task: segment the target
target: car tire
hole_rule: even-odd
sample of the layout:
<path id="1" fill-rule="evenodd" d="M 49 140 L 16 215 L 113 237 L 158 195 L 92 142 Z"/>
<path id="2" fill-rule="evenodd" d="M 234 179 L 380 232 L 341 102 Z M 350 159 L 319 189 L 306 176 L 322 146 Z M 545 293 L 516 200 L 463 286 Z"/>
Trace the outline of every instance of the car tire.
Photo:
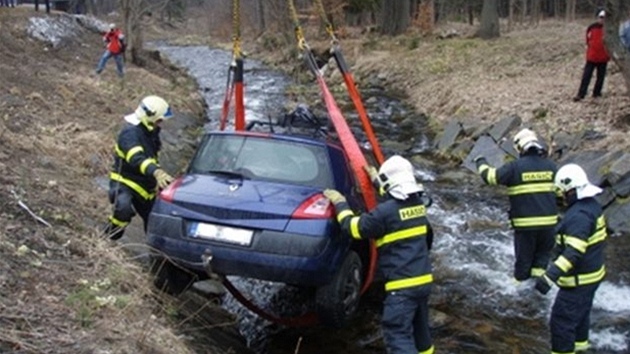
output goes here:
<path id="1" fill-rule="evenodd" d="M 159 257 L 152 257 L 151 271 L 154 276 L 153 282 L 155 287 L 159 290 L 174 296 L 178 295 L 190 288 L 197 278 L 195 274 L 184 269 L 166 259 Z"/>
<path id="2" fill-rule="evenodd" d="M 344 327 L 347 322 L 355 313 L 358 307 L 360 298 L 360 292 L 362 284 L 362 263 L 357 253 L 351 250 L 347 255 L 342 264 L 339 270 L 335 275 L 330 283 L 317 289 L 316 294 L 316 299 L 317 311 L 322 325 L 338 328 Z"/>

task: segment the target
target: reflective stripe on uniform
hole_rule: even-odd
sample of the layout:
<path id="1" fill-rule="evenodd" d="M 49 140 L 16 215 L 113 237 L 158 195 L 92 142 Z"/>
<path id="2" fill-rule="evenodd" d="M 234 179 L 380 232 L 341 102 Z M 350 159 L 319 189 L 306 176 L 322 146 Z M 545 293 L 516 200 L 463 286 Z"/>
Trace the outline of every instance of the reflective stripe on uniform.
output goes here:
<path id="1" fill-rule="evenodd" d="M 485 171 L 487 170 L 486 181 L 489 185 L 495 185 L 497 184 L 496 175 L 496 169 L 486 164 L 483 165 L 478 168 L 478 173 L 481 174 Z"/>
<path id="2" fill-rule="evenodd" d="M 142 174 L 146 174 L 146 171 L 148 167 L 150 164 L 154 164 L 157 165 L 157 160 L 153 158 L 147 158 L 141 163 L 140 167 L 140 171 Z"/>
<path id="3" fill-rule="evenodd" d="M 568 235 L 562 235 L 565 244 L 570 246 L 575 249 L 581 253 L 585 253 L 587 249 L 588 245 L 588 243 L 580 238 Z"/>
<path id="4" fill-rule="evenodd" d="M 573 267 L 573 264 L 565 257 L 561 255 L 554 262 L 555 265 L 559 267 L 562 271 L 566 273 L 570 271 Z"/>
<path id="5" fill-rule="evenodd" d="M 558 286 L 565 287 L 575 287 L 581 285 L 587 285 L 599 282 L 603 279 L 606 273 L 604 265 L 598 270 L 594 272 L 570 276 L 560 277 L 557 282 Z"/>
<path id="6" fill-rule="evenodd" d="M 574 345 L 576 351 L 584 351 L 589 349 L 590 345 L 588 340 L 584 340 L 586 341 L 576 341 Z"/>
<path id="7" fill-rule="evenodd" d="M 551 226 L 557 224 L 557 214 L 552 216 L 533 217 L 513 218 L 512 223 L 514 227 L 522 227 L 545 226 Z"/>
<path id="8" fill-rule="evenodd" d="M 606 225 L 605 219 L 603 215 L 597 219 L 596 226 L 596 230 L 597 230 L 594 234 L 589 237 L 588 242 L 588 246 L 590 246 L 603 241 L 605 240 L 607 236 Z"/>
<path id="9" fill-rule="evenodd" d="M 417 353 L 419 354 L 434 354 L 435 350 L 434 346 L 432 345 L 430 348 L 424 351 L 421 351 Z"/>
<path id="10" fill-rule="evenodd" d="M 113 216 L 110 216 L 109 219 L 110 223 L 121 228 L 126 226 L 130 223 L 127 221 L 122 221 L 118 219 Z"/>
<path id="11" fill-rule="evenodd" d="M 127 161 L 129 163 L 132 157 L 136 154 L 144 151 L 144 150 L 142 146 L 136 146 L 128 150 L 127 154 L 125 156 L 125 161 Z"/>
<path id="12" fill-rule="evenodd" d="M 545 269 L 543 268 L 534 268 L 536 267 L 532 268 L 531 267 L 530 274 L 533 277 L 537 277 L 541 276 L 545 273 Z"/>
<path id="13" fill-rule="evenodd" d="M 120 159 L 125 159 L 125 155 L 118 145 L 116 143 L 115 147 L 115 151 L 118 157 L 122 158 Z"/>
<path id="14" fill-rule="evenodd" d="M 414 277 L 390 281 L 385 284 L 385 290 L 390 291 L 428 284 L 433 282 L 433 278 L 432 274 L 425 274 L 425 275 Z"/>
<path id="15" fill-rule="evenodd" d="M 346 217 L 350 216 L 352 216 L 355 214 L 350 210 L 346 210 L 348 209 L 341 211 L 337 216 L 337 220 L 340 224 Z"/>
<path id="16" fill-rule="evenodd" d="M 124 184 L 133 190 L 137 193 L 144 198 L 148 200 L 155 198 L 155 193 L 151 193 L 135 182 L 129 179 L 125 178 L 121 175 L 112 171 L 109 175 L 110 179 Z"/>
<path id="17" fill-rule="evenodd" d="M 350 228 L 351 236 L 356 239 L 361 239 L 361 237 L 359 229 L 359 223 L 360 217 L 358 216 L 354 216 L 350 221 Z"/>
<path id="18" fill-rule="evenodd" d="M 404 229 L 399 231 L 384 235 L 383 237 L 376 240 L 376 246 L 379 247 L 383 245 L 412 237 L 417 237 L 426 235 L 427 231 L 427 226 L 425 225 L 415 227 L 406 229 Z"/>
<path id="19" fill-rule="evenodd" d="M 515 195 L 528 194 L 539 193 L 543 193 L 554 192 L 554 187 L 553 183 L 533 183 L 531 184 L 526 184 L 514 186 L 508 188 L 508 195 L 512 196 Z"/>

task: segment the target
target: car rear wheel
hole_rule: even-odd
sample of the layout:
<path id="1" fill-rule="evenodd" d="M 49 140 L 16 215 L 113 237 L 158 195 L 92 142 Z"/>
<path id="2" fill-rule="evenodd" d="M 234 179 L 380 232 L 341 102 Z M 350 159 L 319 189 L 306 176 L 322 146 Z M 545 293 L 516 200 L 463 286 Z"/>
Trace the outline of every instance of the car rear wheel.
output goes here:
<path id="1" fill-rule="evenodd" d="M 156 288 L 170 295 L 178 295 L 182 293 L 192 286 L 197 277 L 194 273 L 188 271 L 171 262 L 167 259 L 160 257 L 153 257 L 152 260 L 151 271 L 154 275 L 153 283 Z"/>
<path id="2" fill-rule="evenodd" d="M 358 255 L 353 251 L 349 251 L 339 270 L 330 283 L 317 289 L 316 294 L 316 298 L 317 310 L 322 324 L 333 327 L 339 328 L 344 326 L 349 318 L 353 316 L 357 309 L 359 304 L 362 279 L 362 264 Z"/>

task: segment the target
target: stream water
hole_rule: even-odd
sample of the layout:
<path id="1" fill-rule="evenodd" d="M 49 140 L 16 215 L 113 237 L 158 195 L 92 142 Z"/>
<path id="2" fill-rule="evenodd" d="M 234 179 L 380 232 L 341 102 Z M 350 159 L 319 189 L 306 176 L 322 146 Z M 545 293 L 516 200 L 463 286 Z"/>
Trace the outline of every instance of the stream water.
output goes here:
<path id="1" fill-rule="evenodd" d="M 513 245 L 506 214 L 507 198 L 497 194 L 496 190 L 483 186 L 477 176 L 457 168 L 448 168 L 432 155 L 430 134 L 425 117 L 408 108 L 400 101 L 387 95 L 384 90 L 374 85 L 372 89 L 362 92 L 375 129 L 381 141 L 388 142 L 386 154 L 399 153 L 411 158 L 417 168 L 417 174 L 435 201 L 428 214 L 437 231 L 433 254 L 436 282 L 431 299 L 433 335 L 438 353 L 549 353 L 548 319 L 555 291 L 545 296 L 538 295 L 529 283 L 517 285 L 512 279 Z M 357 319 L 346 329 L 333 331 L 325 328 L 295 329 L 280 328 L 251 314 L 228 295 L 222 303 L 225 308 L 239 317 L 241 333 L 254 351 L 261 353 L 383 353 L 378 324 L 380 309 L 379 295 L 366 295 Z M 630 243 L 627 236 L 611 237 L 607 251 L 607 265 L 610 275 L 598 290 L 592 315 L 591 335 L 592 353 L 630 353 L 630 308 L 629 263 Z M 160 46 L 159 50 L 177 65 L 184 67 L 198 82 L 208 106 L 208 129 L 217 128 L 223 101 L 230 54 L 224 51 L 205 47 L 184 47 Z M 247 120 L 266 120 L 283 114 L 285 88 L 291 84 L 289 78 L 266 68 L 258 62 L 246 59 L 245 88 Z M 263 307 L 276 311 L 298 313 L 309 306 L 300 293 L 280 284 L 235 278 L 236 285 Z M 350 122 L 358 122 L 348 102 L 339 102 Z M 415 133 L 410 137 L 408 124 Z"/>

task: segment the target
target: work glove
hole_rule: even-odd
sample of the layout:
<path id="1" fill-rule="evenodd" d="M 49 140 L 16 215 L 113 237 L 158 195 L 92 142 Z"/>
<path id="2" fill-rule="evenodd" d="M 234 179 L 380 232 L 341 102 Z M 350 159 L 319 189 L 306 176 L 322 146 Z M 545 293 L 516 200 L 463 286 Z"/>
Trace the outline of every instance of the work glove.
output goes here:
<path id="1" fill-rule="evenodd" d="M 327 189 L 323 191 L 324 196 L 330 200 L 334 205 L 336 205 L 340 203 L 346 202 L 346 198 L 339 192 L 337 190 L 331 189 Z"/>
<path id="2" fill-rule="evenodd" d="M 374 166 L 370 165 L 364 165 L 363 167 L 370 179 L 373 183 L 378 183 L 379 180 L 378 171 Z"/>
<path id="3" fill-rule="evenodd" d="M 173 177 L 171 176 L 163 170 L 159 168 L 154 171 L 153 175 L 155 178 L 159 189 L 163 189 L 167 187 L 173 180 Z"/>
<path id="4" fill-rule="evenodd" d="M 477 155 L 473 160 L 473 161 L 478 169 L 482 164 L 487 164 L 487 160 L 486 160 L 485 156 L 481 155 Z"/>
<path id="5" fill-rule="evenodd" d="M 543 274 L 543 275 L 539 277 L 536 279 L 535 288 L 537 291 L 544 295 L 548 293 L 551 289 L 553 283 L 546 274 Z"/>

